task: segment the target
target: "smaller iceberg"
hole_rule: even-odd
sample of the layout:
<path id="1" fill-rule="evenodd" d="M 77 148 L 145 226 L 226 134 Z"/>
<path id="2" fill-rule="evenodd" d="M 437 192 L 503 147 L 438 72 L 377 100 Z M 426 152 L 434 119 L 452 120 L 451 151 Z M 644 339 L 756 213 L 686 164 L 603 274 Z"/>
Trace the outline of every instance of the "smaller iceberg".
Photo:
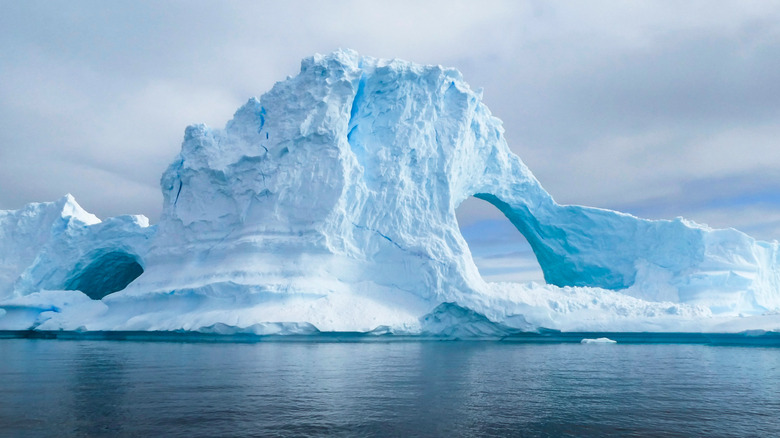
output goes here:
<path id="1" fill-rule="evenodd" d="M 581 340 L 581 344 L 614 344 L 618 343 L 614 340 L 605 337 L 602 337 L 598 338 L 585 338 Z"/>

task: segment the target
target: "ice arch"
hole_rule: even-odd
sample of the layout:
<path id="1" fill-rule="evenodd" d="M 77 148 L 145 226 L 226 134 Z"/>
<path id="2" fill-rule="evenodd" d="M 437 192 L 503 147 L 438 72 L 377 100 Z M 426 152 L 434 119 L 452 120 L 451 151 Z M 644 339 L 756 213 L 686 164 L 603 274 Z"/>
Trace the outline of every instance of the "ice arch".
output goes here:
<path id="1" fill-rule="evenodd" d="M 652 221 L 613 211 L 589 207 L 557 204 L 549 197 L 538 202 L 530 202 L 526 193 L 497 190 L 493 192 L 476 193 L 474 197 L 485 200 L 498 208 L 527 239 L 537 257 L 547 282 L 560 286 L 592 286 L 610 289 L 624 289 L 634 284 L 640 265 L 648 263 L 677 275 L 700 264 L 704 256 L 703 229 L 693 227 L 679 218 L 672 221 Z"/>
<path id="2" fill-rule="evenodd" d="M 729 232 L 716 232 L 683 220 L 649 221 L 614 211 L 556 203 L 517 155 L 507 146 L 502 125 L 456 70 L 362 57 L 349 50 L 303 60 L 300 74 L 278 83 L 263 97 L 250 99 L 221 130 L 199 125 L 187 127 L 181 152 L 161 177 L 164 205 L 156 237 L 144 259 L 146 271 L 126 292 L 145 293 L 197 288 L 204 293 L 233 293 L 237 278 L 244 289 L 323 295 L 394 290 L 417 299 L 456 303 L 474 309 L 482 309 L 489 287 L 481 277 L 457 225 L 456 208 L 472 195 L 497 207 L 530 243 L 547 283 L 558 286 L 586 286 L 617 290 L 639 285 L 670 284 L 683 302 L 696 302 L 696 298 L 736 272 L 745 272 L 746 283 L 725 292 L 733 295 L 755 284 L 777 284 L 775 265 L 777 249 Z M 743 254 L 757 254 L 743 263 Z M 658 296 L 656 289 L 641 294 Z M 497 306 L 495 320 L 503 317 Z"/>
<path id="3" fill-rule="evenodd" d="M 484 291 L 458 228 L 455 209 L 472 195 L 497 207 L 527 239 L 549 284 L 560 286 L 588 286 L 622 290 L 633 285 L 641 268 L 649 266 L 675 278 L 698 268 L 704 253 L 702 230 L 681 221 L 647 221 L 613 211 L 557 204 L 505 141 L 501 124 L 455 70 L 361 57 L 354 52 L 344 51 L 303 60 L 300 75 L 280 83 L 259 99 L 250 99 L 221 131 L 200 124 L 186 129 L 181 153 L 161 177 L 164 203 L 157 240 L 147 257 L 149 268 L 144 275 L 151 287 L 172 290 L 198 284 L 231 281 L 235 275 L 268 288 L 288 290 L 288 278 L 313 278 L 312 283 L 321 284 L 320 276 L 354 284 L 367 281 L 428 296 L 429 290 L 445 301 L 456 291 Z M 325 254 L 319 264 L 301 263 L 297 254 L 316 259 Z M 198 279 L 189 278 L 189 266 L 198 266 Z"/>
<path id="4" fill-rule="evenodd" d="M 86 260 L 86 266 L 77 269 L 65 285 L 64 290 L 78 290 L 83 292 L 92 299 L 101 299 L 107 295 L 124 289 L 134 280 L 141 275 L 144 271 L 136 256 L 121 250 L 114 250 L 94 255 Z"/>

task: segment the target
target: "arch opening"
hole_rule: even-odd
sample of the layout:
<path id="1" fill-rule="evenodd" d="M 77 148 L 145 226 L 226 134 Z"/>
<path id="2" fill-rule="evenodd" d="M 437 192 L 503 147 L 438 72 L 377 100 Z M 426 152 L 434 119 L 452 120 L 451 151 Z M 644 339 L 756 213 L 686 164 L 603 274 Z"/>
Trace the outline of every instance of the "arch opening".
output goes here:
<path id="1" fill-rule="evenodd" d="M 135 256 L 123 251 L 112 251 L 103 254 L 93 260 L 85 267 L 77 271 L 64 286 L 64 290 L 78 290 L 84 293 L 92 299 L 98 300 L 110 294 L 124 289 L 145 271 Z"/>
<path id="2" fill-rule="evenodd" d="M 513 223 L 495 206 L 486 200 L 472 196 L 463 202 L 456 210 L 457 219 L 461 233 L 465 239 L 480 274 L 485 281 L 494 282 L 534 282 L 545 283 L 544 275 L 537 257 L 528 241 Z"/>

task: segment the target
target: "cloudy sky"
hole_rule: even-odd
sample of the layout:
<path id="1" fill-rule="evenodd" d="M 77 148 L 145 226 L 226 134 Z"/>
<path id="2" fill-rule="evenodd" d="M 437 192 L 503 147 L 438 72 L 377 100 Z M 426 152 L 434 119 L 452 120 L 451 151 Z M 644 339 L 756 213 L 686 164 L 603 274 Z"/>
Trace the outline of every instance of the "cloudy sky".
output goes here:
<path id="1" fill-rule="evenodd" d="M 505 124 L 507 140 L 558 202 L 616 209 L 651 218 L 685 217 L 716 227 L 733 226 L 764 240 L 780 239 L 780 1 L 656 1 L 649 2 L 393 1 L 268 2 L 256 1 L 0 1 L 0 209 L 16 209 L 29 202 L 57 199 L 69 191 L 88 210 L 102 217 L 141 212 L 156 221 L 162 204 L 158 177 L 178 151 L 185 125 L 202 122 L 220 128 L 249 96 L 259 96 L 277 81 L 297 72 L 301 57 L 345 47 L 367 55 L 458 67 L 473 88 L 484 88 L 484 101 Z M 459 212 L 465 235 L 476 245 L 488 246 L 495 240 L 482 231 L 505 228 L 494 208 L 472 199 Z"/>

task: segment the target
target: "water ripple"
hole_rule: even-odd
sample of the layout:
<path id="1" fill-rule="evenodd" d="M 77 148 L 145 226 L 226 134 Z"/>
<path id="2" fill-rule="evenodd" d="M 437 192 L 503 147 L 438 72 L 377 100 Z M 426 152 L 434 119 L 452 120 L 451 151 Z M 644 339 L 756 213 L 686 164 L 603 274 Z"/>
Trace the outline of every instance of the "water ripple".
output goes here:
<path id="1" fill-rule="evenodd" d="M 484 342 L 300 343 L 221 344 L 8 339 L 0 341 L 0 424 L 3 435 L 23 436 L 424 436 L 780 436 L 780 350 L 771 348 L 715 347 L 699 345 L 627 345 L 589 346 L 577 344 L 513 344 Z"/>

